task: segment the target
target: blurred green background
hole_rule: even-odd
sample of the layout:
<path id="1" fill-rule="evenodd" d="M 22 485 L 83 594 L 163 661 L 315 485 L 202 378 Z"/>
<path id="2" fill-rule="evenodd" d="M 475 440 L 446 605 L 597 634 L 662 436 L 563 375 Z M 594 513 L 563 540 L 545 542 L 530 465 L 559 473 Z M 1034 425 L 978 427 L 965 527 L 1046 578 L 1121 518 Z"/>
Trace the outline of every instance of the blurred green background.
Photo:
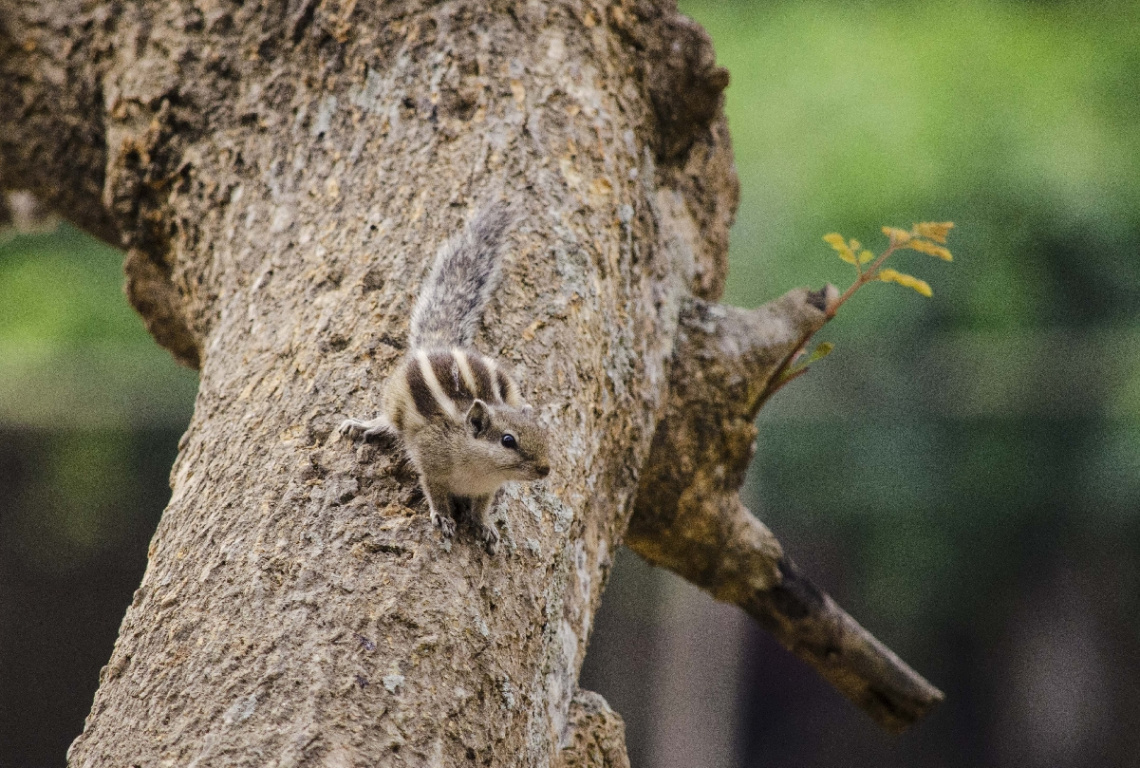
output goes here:
<path id="1" fill-rule="evenodd" d="M 583 679 L 626 717 L 633 766 L 1124 766 L 1140 761 L 1140 428 L 1140 10 L 1131 3 L 987 2 L 683 2 L 681 7 L 707 28 L 732 79 L 726 100 L 743 197 L 732 243 L 728 301 L 753 307 L 797 285 L 848 284 L 851 275 L 819 238 L 835 230 L 881 249 L 880 225 L 952 219 L 954 264 L 904 252 L 891 265 L 931 282 L 933 300 L 888 284 L 867 286 L 820 335 L 838 349 L 766 407 L 748 495 L 751 508 L 781 537 L 789 554 L 854 616 L 947 693 L 948 702 L 909 734 L 889 738 L 736 612 L 623 552 L 600 614 Z M 146 544 L 167 496 L 166 475 L 192 406 L 196 381 L 151 342 L 121 295 L 120 255 L 63 226 L 52 234 L 8 236 L 0 247 L 0 766 L 54 766 L 79 730 L 124 610 L 144 568 Z"/>

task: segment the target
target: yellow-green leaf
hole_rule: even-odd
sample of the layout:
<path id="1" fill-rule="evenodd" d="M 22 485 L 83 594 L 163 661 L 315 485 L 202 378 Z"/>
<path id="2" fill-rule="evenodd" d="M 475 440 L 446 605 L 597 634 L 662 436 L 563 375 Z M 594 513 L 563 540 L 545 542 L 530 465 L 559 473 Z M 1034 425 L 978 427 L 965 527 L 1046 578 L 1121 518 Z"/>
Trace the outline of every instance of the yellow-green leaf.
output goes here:
<path id="1" fill-rule="evenodd" d="M 834 348 L 834 344 L 830 342 L 823 342 L 817 345 L 808 357 L 798 364 L 789 367 L 781 373 L 778 380 L 778 387 L 790 381 L 807 372 L 811 364 L 827 356 Z"/>
<path id="2" fill-rule="evenodd" d="M 927 238 L 941 244 L 945 244 L 950 229 L 954 227 L 953 222 L 922 222 L 914 225 L 914 231 L 918 236 Z"/>
<path id="3" fill-rule="evenodd" d="M 913 239 L 906 244 L 908 248 L 937 257 L 945 261 L 952 261 L 952 256 L 949 250 L 944 247 L 919 239 Z"/>
<path id="4" fill-rule="evenodd" d="M 815 362 L 825 357 L 832 352 L 834 348 L 834 344 L 830 342 L 822 342 L 815 347 L 815 348 L 809 356 L 804 362 L 804 366 Z"/>
<path id="5" fill-rule="evenodd" d="M 823 238 L 837 253 L 842 260 L 851 264 L 855 264 L 855 256 L 843 237 L 837 233 L 830 233 Z"/>
<path id="6" fill-rule="evenodd" d="M 912 289 L 924 296 L 928 298 L 932 296 L 932 291 L 928 283 L 922 280 L 906 274 L 897 271 L 893 269 L 883 269 L 878 272 L 878 279 L 884 282 L 892 282 Z"/>
<path id="7" fill-rule="evenodd" d="M 890 227 L 883 227 L 881 231 L 891 239 L 892 243 L 900 245 L 907 243 L 911 239 L 912 235 L 908 232 L 901 229 Z"/>
<path id="8" fill-rule="evenodd" d="M 875 254 L 868 250 L 863 250 L 859 255 L 858 262 L 859 260 L 859 264 L 867 264 L 875 258 Z"/>

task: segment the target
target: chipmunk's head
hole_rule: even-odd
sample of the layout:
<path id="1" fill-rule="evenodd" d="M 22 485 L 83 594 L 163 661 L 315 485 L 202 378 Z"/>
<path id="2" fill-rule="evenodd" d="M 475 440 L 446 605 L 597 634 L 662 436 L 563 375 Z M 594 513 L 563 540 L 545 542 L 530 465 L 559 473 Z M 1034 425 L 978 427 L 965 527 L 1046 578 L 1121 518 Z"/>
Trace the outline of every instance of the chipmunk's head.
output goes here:
<path id="1" fill-rule="evenodd" d="M 501 404 L 492 405 L 476 398 L 468 409 L 465 419 L 465 424 L 481 464 L 486 466 L 488 472 L 497 475 L 504 481 L 531 481 L 545 478 L 550 472 L 547 434 L 538 422 L 533 407 L 515 408 Z"/>

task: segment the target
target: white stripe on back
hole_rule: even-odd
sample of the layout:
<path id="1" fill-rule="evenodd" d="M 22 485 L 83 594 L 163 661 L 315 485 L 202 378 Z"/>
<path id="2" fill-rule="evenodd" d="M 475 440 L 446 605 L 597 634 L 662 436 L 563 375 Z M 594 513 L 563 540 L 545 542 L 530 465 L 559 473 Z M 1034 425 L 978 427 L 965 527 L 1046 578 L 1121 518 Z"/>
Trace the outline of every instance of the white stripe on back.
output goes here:
<path id="1" fill-rule="evenodd" d="M 415 352 L 421 373 L 432 395 L 441 408 L 453 421 L 458 422 L 462 421 L 454 402 L 444 391 L 432 368 L 428 354 L 425 350 L 421 349 Z"/>
<path id="2" fill-rule="evenodd" d="M 477 384 L 466 354 L 462 349 L 454 348 L 451 352 L 456 363 L 462 379 L 470 392 L 473 399 L 478 398 L 479 394 Z"/>
<path id="3" fill-rule="evenodd" d="M 497 365 L 493 358 L 487 357 L 481 358 L 488 370 L 491 384 L 491 394 L 495 402 L 499 403 L 503 403 L 503 399 L 499 393 L 499 388 L 497 378 Z"/>

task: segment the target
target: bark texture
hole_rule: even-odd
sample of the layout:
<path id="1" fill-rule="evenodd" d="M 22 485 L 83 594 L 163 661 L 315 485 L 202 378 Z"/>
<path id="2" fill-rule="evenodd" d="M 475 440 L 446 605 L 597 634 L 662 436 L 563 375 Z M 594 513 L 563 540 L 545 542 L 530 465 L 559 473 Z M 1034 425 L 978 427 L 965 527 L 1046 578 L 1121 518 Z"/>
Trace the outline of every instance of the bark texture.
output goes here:
<path id="1" fill-rule="evenodd" d="M 777 366 L 822 319 L 826 295 L 796 292 L 754 314 L 718 307 L 737 188 L 720 93 L 727 83 L 704 32 L 665 0 L 363 3 L 352 0 L 121 2 L 0 0 L 0 99 L 16 107 L 0 114 L 0 180 L 7 187 L 31 190 L 67 217 L 127 249 L 127 292 L 158 342 L 201 373 L 198 401 L 171 477 L 173 493 L 83 733 L 68 754 L 72 765 L 626 765 L 620 718 L 576 684 L 594 612 L 626 526 L 635 550 L 757 615 L 793 646 L 798 630 L 778 543 L 740 504 L 736 492 L 751 451 L 756 400 Z M 506 489 L 497 506 L 503 545 L 491 558 L 464 528 L 450 544 L 430 525 L 413 473 L 388 448 L 338 440 L 334 428 L 343 416 L 376 413 L 381 382 L 403 354 L 408 314 L 435 249 L 477 206 L 504 197 L 518 213 L 503 286 L 492 302 L 477 347 L 511 367 L 557 440 L 548 481 Z M 845 676 L 847 643 L 832 655 L 829 636 L 810 645 Z M 857 691 L 879 668 L 864 663 Z M 894 658 L 901 680 L 914 675 Z"/>
<path id="2" fill-rule="evenodd" d="M 888 731 L 905 730 L 942 699 L 943 695 L 852 619 L 794 566 L 770 531 L 745 508 L 738 494 L 754 449 L 756 413 L 769 395 L 772 378 L 812 332 L 825 323 L 825 309 L 836 293 L 830 286 L 820 292 L 794 291 L 758 310 L 748 311 L 693 300 L 684 305 L 678 329 L 668 405 L 658 426 L 650 456 L 641 475 L 640 488 L 625 543 L 652 563 L 663 564 L 721 600 L 738 605 Z"/>

